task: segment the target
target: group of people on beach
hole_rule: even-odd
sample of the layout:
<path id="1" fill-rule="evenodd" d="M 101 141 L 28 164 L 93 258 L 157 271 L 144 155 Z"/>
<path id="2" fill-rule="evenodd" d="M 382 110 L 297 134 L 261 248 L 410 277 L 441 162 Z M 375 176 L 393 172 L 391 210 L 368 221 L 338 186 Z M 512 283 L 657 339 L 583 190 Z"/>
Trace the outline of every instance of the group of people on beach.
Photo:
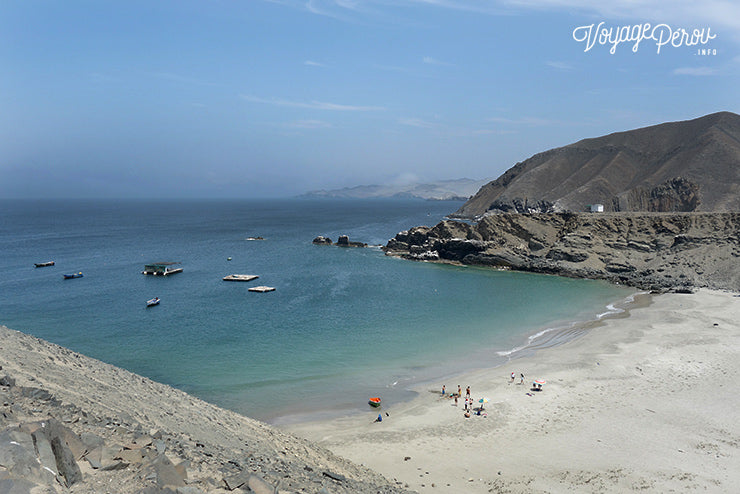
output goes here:
<path id="1" fill-rule="evenodd" d="M 470 386 L 467 386 L 466 389 L 464 407 L 464 413 L 466 417 L 470 417 L 470 413 L 474 411 L 474 402 L 471 393 Z M 453 393 L 447 394 L 445 385 L 442 386 L 441 395 L 444 397 L 450 397 L 454 399 L 454 406 L 458 406 L 458 400 L 462 398 L 462 388 L 459 384 L 457 387 L 457 392 Z M 482 405 L 476 409 L 478 415 L 480 415 L 483 409 Z"/>
<path id="2" fill-rule="evenodd" d="M 515 381 L 516 377 L 516 376 L 515 372 L 512 372 L 511 375 L 510 383 L 512 383 Z M 525 377 L 523 373 L 520 373 L 520 380 L 519 384 L 523 384 L 524 382 Z"/>
<path id="3" fill-rule="evenodd" d="M 474 411 L 474 403 L 471 394 L 470 386 L 466 386 L 466 390 L 464 408 L 465 416 L 469 418 L 470 413 Z M 441 390 L 441 395 L 445 398 L 450 397 L 454 399 L 454 406 L 458 406 L 458 400 L 462 398 L 462 388 L 459 384 L 457 387 L 457 392 L 447 394 L 446 385 L 443 384 Z M 510 383 L 514 383 L 516 379 L 516 372 L 511 372 L 510 377 Z M 521 372 L 519 384 L 523 384 L 526 376 Z M 482 403 L 481 406 L 475 409 L 479 415 L 483 409 Z"/>

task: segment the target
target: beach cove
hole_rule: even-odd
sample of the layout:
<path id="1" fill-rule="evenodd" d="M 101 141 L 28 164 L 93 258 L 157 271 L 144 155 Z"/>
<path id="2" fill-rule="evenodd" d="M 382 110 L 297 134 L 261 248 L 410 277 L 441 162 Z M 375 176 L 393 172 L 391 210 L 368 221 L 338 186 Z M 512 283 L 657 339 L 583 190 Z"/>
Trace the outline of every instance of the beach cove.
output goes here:
<path id="1" fill-rule="evenodd" d="M 81 480 L 72 486 L 72 493 L 106 492 L 112 484 L 120 494 L 139 493 L 145 487 L 161 492 L 226 493 L 237 486 L 258 485 L 280 492 L 503 492 L 519 493 L 598 492 L 730 492 L 739 481 L 737 465 L 739 439 L 737 387 L 740 299 L 733 293 L 703 290 L 692 294 L 662 294 L 647 300 L 639 297 L 630 313 L 604 320 L 580 338 L 510 362 L 504 366 L 458 376 L 446 389 L 470 386 L 473 398 L 489 397 L 484 416 L 463 417 L 462 405 L 440 395 L 440 387 L 420 389 L 420 396 L 412 402 L 384 409 L 384 421 L 375 424 L 376 411 L 350 417 L 276 428 L 213 405 L 181 391 L 27 335 L 0 326 L 0 392 L 3 408 L 0 420 L 7 434 L 37 429 L 54 418 L 79 439 L 100 438 L 105 446 L 100 460 L 121 468 L 93 468 L 85 450 L 77 460 Z M 19 478 L 5 465 L 0 478 L 1 486 L 24 485 L 34 477 Z M 543 391 L 528 390 L 532 379 L 546 379 Z M 526 373 L 526 383 L 510 382 L 510 372 Z M 68 492 L 51 478 L 52 492 Z M 16 448 L 5 441 L 2 448 Z"/>
<path id="2" fill-rule="evenodd" d="M 498 354 L 528 344 L 529 336 L 594 318 L 635 291 L 604 282 L 427 263 L 411 263 L 385 256 L 379 248 L 343 248 L 311 244 L 317 233 L 337 239 L 340 234 L 377 246 L 405 227 L 424 222 L 435 224 L 460 203 L 406 200 L 85 201 L 0 201 L 4 227 L 0 232 L 1 265 L 5 274 L 0 283 L 2 324 L 182 390 L 211 403 L 266 422 L 295 421 L 363 412 L 370 396 L 382 395 L 385 404 L 401 403 L 415 396 L 410 387 L 475 365 L 486 368 L 507 359 Z M 184 272 L 167 276 L 142 276 L 141 271 L 148 262 L 180 261 Z M 260 275 L 253 283 L 228 283 L 221 278 L 234 272 Z M 248 288 L 260 284 L 276 287 L 276 291 L 263 294 L 248 293 Z M 63 273 L 84 271 L 84 279 L 63 280 Z M 36 268 L 32 264 L 41 260 L 56 260 L 56 266 Z M 162 303 L 148 309 L 145 303 L 156 296 Z"/>
<path id="3" fill-rule="evenodd" d="M 9 253 L 1 308 L 9 326 L 35 336 L 4 330 L 0 351 L 4 429 L 32 428 L 52 417 L 81 437 L 104 437 L 112 453 L 150 437 L 147 454 L 164 456 L 188 474 L 179 480 L 204 492 L 220 492 L 253 474 L 284 492 L 399 492 L 405 490 L 451 492 L 621 492 L 628 490 L 725 492 L 737 482 L 738 402 L 732 381 L 738 374 L 739 299 L 731 293 L 704 289 L 688 294 L 637 295 L 624 313 L 620 301 L 636 290 L 599 281 L 390 259 L 377 249 L 343 249 L 309 244 L 315 233 L 340 234 L 378 244 L 403 225 L 438 219 L 447 207 L 420 203 L 360 203 L 337 219 L 332 214 L 338 203 L 256 204 L 240 202 L 182 203 L 62 204 L 68 214 L 46 216 L 28 208 L 11 207 L 3 245 Z M 95 487 L 114 481 L 125 494 L 152 484 L 148 463 L 132 463 L 116 473 L 83 467 L 84 485 L 73 492 L 98 492 Z M 244 298 L 237 285 L 219 279 L 237 266 L 279 286 L 276 293 Z M 187 260 L 184 273 L 161 279 L 141 276 L 139 268 L 149 258 Z M 487 397 L 483 414 L 463 417 L 463 402 L 440 396 L 443 383 L 449 393 L 470 386 L 474 402 Z M 62 281 L 59 269 L 87 264 L 83 280 Z M 301 204 L 305 214 L 289 226 L 274 220 Z M 152 206 L 160 207 L 154 232 L 141 226 Z M 381 423 L 366 399 L 382 395 Z M 31 261 L 56 258 L 57 267 L 32 268 Z M 142 302 L 156 294 L 163 305 L 148 310 Z M 275 259 L 301 259 L 290 271 Z M 547 381 L 541 392 L 529 389 L 535 378 Z M 255 235 L 265 235 L 265 242 L 245 241 Z M 44 212 L 61 205 L 38 203 Z M 87 451 L 76 459 L 85 466 Z M 272 421 L 274 427 L 247 417 Z"/>
<path id="4" fill-rule="evenodd" d="M 732 293 L 704 290 L 691 294 L 662 294 L 631 309 L 629 317 L 607 318 L 582 337 L 495 368 L 456 377 L 457 381 L 423 389 L 412 403 L 390 408 L 382 423 L 375 423 L 373 412 L 345 419 L 290 426 L 289 431 L 323 445 L 337 454 L 368 467 L 418 492 L 618 492 L 644 490 L 655 492 L 729 492 L 740 483 L 737 461 L 740 443 L 740 400 L 734 380 L 740 371 L 740 299 Z M 486 396 L 486 416 L 463 417 L 463 405 L 440 395 L 442 385 L 450 391 L 470 385 L 474 401 Z M 543 391 L 530 392 L 532 379 L 546 379 Z M 523 385 L 518 384 L 520 372 L 527 377 Z M 518 377 L 512 384 L 511 371 Z"/>

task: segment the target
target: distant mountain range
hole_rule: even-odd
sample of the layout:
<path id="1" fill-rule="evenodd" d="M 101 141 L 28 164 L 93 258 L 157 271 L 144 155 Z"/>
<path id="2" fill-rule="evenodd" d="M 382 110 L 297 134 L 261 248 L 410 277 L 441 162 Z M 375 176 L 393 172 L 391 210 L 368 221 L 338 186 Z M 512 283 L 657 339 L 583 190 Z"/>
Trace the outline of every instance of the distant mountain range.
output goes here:
<path id="1" fill-rule="evenodd" d="M 484 185 L 490 181 L 490 179 L 475 180 L 463 178 L 461 179 L 437 181 L 429 183 L 417 183 L 401 185 L 364 185 L 339 189 L 311 191 L 300 196 L 306 198 L 349 198 L 356 199 L 379 198 L 415 198 L 429 200 L 449 200 L 466 201 Z"/>
<path id="2" fill-rule="evenodd" d="M 687 212 L 740 211 L 740 115 L 728 112 L 719 112 L 692 120 L 667 123 L 580 141 L 573 144 L 543 152 L 515 165 L 495 180 L 485 185 L 454 214 L 458 217 L 471 218 L 490 212 L 551 212 L 588 210 L 590 205 L 601 204 L 608 211 Z"/>

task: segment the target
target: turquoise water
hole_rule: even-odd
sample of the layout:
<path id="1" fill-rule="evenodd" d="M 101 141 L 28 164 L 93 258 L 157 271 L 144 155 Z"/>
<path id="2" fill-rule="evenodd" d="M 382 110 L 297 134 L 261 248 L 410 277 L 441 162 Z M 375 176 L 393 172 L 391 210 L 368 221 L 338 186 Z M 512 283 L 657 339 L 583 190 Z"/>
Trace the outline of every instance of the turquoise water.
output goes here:
<path id="1" fill-rule="evenodd" d="M 5 276 L 0 281 L 0 323 L 185 390 L 208 401 L 269 422 L 307 417 L 314 413 L 345 413 L 365 409 L 368 396 L 380 396 L 389 404 L 411 397 L 410 386 L 473 368 L 492 366 L 505 361 L 504 352 L 528 344 L 527 336 L 577 320 L 593 319 L 611 303 L 624 299 L 633 291 L 602 282 L 403 261 L 385 256 L 379 248 L 351 249 L 312 245 L 314 236 L 348 234 L 352 240 L 382 245 L 398 231 L 422 224 L 433 225 L 461 204 L 410 200 L 379 201 L 276 200 L 270 201 L 40 201 L 0 202 L 0 265 Z M 144 263 L 181 260 L 184 272 L 164 278 L 141 275 Z M 249 283 L 227 283 L 220 279 L 230 273 L 257 274 L 261 278 Z M 257 283 L 277 287 L 275 292 L 262 294 L 246 292 Z M 83 271 L 84 279 L 62 280 L 62 273 Z M 158 307 L 145 309 L 145 301 L 157 295 L 162 301 Z M 33 268 L 33 263 L 55 259 L 55 267 Z M 265 241 L 247 241 L 249 237 L 263 236 Z"/>

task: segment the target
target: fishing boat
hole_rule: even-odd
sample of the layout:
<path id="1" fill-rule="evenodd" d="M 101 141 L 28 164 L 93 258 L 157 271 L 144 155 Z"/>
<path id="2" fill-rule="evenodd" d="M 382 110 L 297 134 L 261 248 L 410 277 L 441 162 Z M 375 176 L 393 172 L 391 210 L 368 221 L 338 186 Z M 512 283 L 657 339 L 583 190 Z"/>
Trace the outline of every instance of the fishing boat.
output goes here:
<path id="1" fill-rule="evenodd" d="M 79 273 L 65 274 L 64 273 L 63 278 L 66 279 L 71 279 L 84 277 L 82 272 L 77 272 Z"/>
<path id="2" fill-rule="evenodd" d="M 149 307 L 155 306 L 159 304 L 160 303 L 160 299 L 158 297 L 154 297 L 156 298 L 151 299 L 146 302 L 146 306 Z"/>
<path id="3" fill-rule="evenodd" d="M 368 402 L 370 406 L 377 408 L 381 406 L 381 398 L 377 397 L 371 397 Z"/>
<path id="4" fill-rule="evenodd" d="M 34 265 L 36 268 L 43 267 L 53 266 L 55 265 L 55 261 L 46 261 L 48 262 L 34 263 Z"/>

